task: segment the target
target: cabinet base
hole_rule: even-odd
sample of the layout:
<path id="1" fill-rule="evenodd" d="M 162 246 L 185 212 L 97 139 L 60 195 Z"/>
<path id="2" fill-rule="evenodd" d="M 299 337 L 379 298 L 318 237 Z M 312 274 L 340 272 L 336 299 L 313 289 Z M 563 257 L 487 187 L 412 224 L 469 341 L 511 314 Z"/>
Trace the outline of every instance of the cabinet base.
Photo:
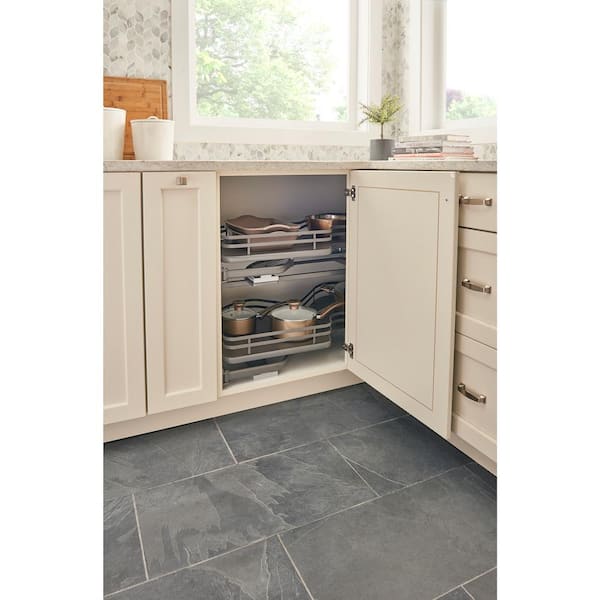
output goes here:
<path id="1" fill-rule="evenodd" d="M 332 373 L 315 376 L 299 381 L 288 382 L 221 397 L 212 402 L 187 408 L 149 415 L 136 419 L 110 424 L 104 426 L 104 442 L 130 437 L 185 424 L 258 407 L 351 385 L 361 383 L 361 380 L 345 369 Z"/>

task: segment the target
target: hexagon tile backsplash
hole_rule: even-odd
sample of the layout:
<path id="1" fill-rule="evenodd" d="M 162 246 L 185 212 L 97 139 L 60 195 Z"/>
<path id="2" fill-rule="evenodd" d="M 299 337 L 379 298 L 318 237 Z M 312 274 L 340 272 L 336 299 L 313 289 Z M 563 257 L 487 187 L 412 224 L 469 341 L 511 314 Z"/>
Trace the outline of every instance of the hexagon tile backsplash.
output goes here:
<path id="1" fill-rule="evenodd" d="M 170 42 L 171 30 L 170 0 L 104 0 L 104 75 L 162 79 L 167 80 L 169 90 L 171 82 L 171 46 Z"/>

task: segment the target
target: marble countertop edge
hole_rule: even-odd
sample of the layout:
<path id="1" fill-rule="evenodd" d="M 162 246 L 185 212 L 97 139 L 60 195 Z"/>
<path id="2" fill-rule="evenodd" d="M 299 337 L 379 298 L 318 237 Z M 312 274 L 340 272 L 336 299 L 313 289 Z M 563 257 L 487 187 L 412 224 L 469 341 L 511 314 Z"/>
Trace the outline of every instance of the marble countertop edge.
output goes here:
<path id="1" fill-rule="evenodd" d="M 104 161 L 104 172 L 148 172 L 193 171 L 216 171 L 221 173 L 232 172 L 276 173 L 333 171 L 362 170 L 399 170 L 481 172 L 497 172 L 497 161 L 428 161 L 424 160 L 414 161 L 307 161 L 283 160 L 189 160 L 154 161 L 121 160 L 119 161 Z"/>

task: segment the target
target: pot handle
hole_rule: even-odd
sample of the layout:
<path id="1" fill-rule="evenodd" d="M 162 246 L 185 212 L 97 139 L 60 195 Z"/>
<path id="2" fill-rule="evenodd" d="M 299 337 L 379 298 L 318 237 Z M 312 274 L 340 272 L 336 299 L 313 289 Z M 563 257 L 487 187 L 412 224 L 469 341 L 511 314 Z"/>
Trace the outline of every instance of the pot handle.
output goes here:
<path id="1" fill-rule="evenodd" d="M 332 312 L 338 308 L 345 306 L 345 300 L 340 300 L 342 301 L 337 301 L 329 305 L 320 311 L 314 318 L 318 320 L 323 318 L 327 316 Z"/>

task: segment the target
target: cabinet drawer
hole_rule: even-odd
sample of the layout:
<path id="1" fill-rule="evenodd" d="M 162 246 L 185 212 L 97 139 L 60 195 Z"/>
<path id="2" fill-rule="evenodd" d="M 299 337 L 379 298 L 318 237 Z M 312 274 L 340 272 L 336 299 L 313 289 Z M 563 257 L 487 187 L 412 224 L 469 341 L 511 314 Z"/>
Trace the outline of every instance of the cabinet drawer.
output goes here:
<path id="1" fill-rule="evenodd" d="M 497 277 L 496 234 L 492 233 L 465 229 L 459 228 L 456 309 L 456 331 L 496 348 L 497 304 Z"/>
<path id="2" fill-rule="evenodd" d="M 497 351 L 457 333 L 455 340 L 455 355 L 452 428 L 455 434 L 496 462 L 496 426 L 497 422 L 496 357 Z"/>
<path id="3" fill-rule="evenodd" d="M 486 173 L 468 173 L 460 175 L 458 179 L 459 209 L 459 226 L 488 231 L 497 232 L 497 201 L 496 190 L 497 178 L 496 174 Z M 490 205 L 485 205 L 486 198 Z"/>

